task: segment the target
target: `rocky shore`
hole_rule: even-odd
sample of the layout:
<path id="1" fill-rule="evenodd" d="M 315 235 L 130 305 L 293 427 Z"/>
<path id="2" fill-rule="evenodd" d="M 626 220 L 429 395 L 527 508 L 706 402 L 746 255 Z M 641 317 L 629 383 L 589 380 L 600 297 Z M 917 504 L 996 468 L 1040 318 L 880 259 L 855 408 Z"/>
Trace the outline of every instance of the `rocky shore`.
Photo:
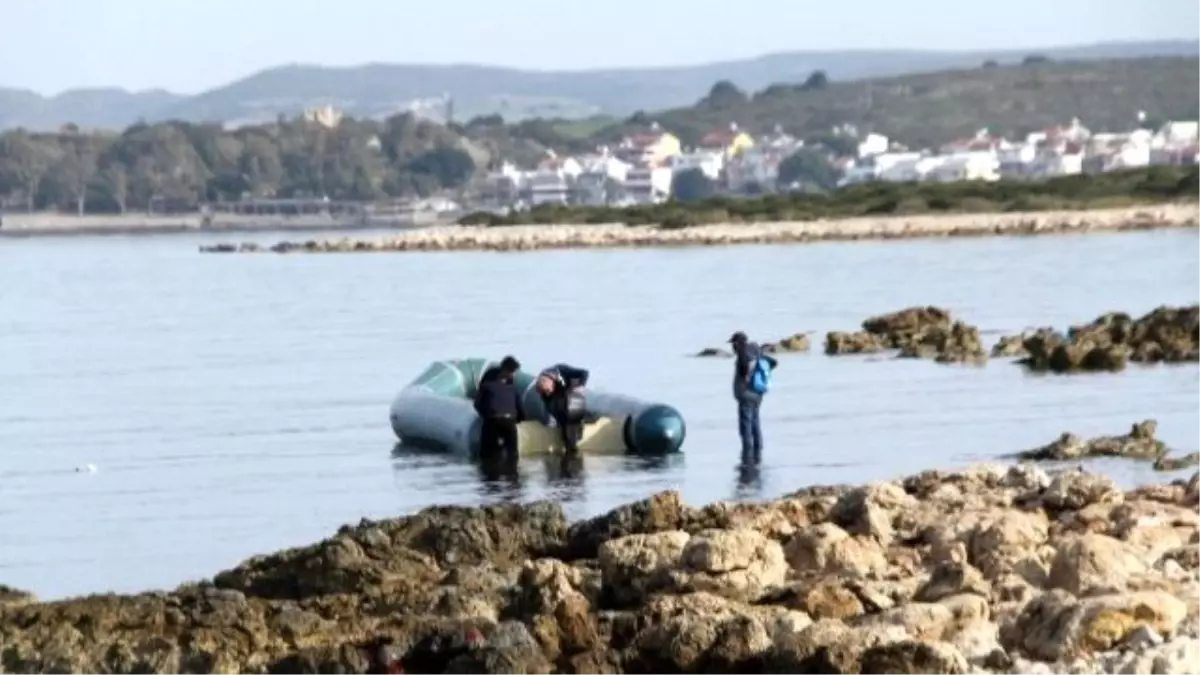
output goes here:
<path id="1" fill-rule="evenodd" d="M 1051 328 L 1041 328 L 1016 335 L 1002 336 L 990 349 L 991 357 L 1012 358 L 1032 371 L 1063 373 L 1122 370 L 1129 361 L 1146 364 L 1200 362 L 1200 305 L 1173 307 L 1163 305 L 1137 319 L 1124 312 L 1110 312 L 1085 325 L 1073 326 L 1064 334 Z M 859 331 L 831 331 L 826 334 L 824 352 L 830 356 L 895 352 L 900 358 L 922 358 L 944 363 L 986 364 L 989 356 L 978 327 L 953 317 L 948 310 L 934 306 L 913 306 L 863 320 Z M 806 352 L 811 348 L 807 333 L 798 333 L 781 340 L 762 344 L 768 353 Z M 701 357 L 731 357 L 729 350 L 709 347 L 694 354 Z"/>
<path id="2" fill-rule="evenodd" d="M 1194 203 L 1168 204 L 1100 210 L 928 215 L 909 217 L 871 217 L 801 222 L 722 224 L 674 228 L 613 224 L 601 225 L 443 226 L 427 228 L 388 238 L 284 241 L 267 248 L 253 242 L 201 246 L 199 251 L 211 253 L 330 253 L 482 250 L 486 251 L 524 251 L 545 249 L 789 243 L 934 237 L 1052 234 L 1195 227 L 1200 223 L 1200 213 Z"/>
<path id="3" fill-rule="evenodd" d="M 412 516 L 345 527 L 325 542 L 251 559 L 209 580 L 167 592 L 95 596 L 43 603 L 12 589 L 0 590 L 0 668 L 5 672 L 476 672 L 1171 673 L 1200 673 L 1200 552 L 1197 533 L 1200 478 L 1121 491 L 1103 476 L 1073 471 L 1051 475 L 1032 465 L 975 467 L 956 472 L 927 471 L 900 480 L 863 485 L 811 487 L 771 502 L 687 506 L 676 492 L 661 493 L 589 520 L 568 524 L 559 505 L 549 502 L 481 508 L 431 507 Z"/>

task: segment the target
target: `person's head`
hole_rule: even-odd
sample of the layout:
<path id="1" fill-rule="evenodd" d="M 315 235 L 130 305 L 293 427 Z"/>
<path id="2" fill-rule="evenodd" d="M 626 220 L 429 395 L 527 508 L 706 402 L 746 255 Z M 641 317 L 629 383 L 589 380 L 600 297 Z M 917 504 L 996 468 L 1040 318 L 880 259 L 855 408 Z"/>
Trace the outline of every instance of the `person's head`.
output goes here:
<path id="1" fill-rule="evenodd" d="M 735 349 L 739 349 L 745 346 L 748 342 L 748 336 L 742 331 L 737 331 L 729 338 L 728 343 L 732 345 Z"/>
<path id="2" fill-rule="evenodd" d="M 516 374 L 520 370 L 521 365 L 515 357 L 510 355 L 503 358 L 500 364 L 500 371 L 506 376 L 511 376 Z"/>
<path id="3" fill-rule="evenodd" d="M 548 396 L 554 393 L 555 389 L 555 382 L 549 375 L 540 375 L 538 378 L 536 383 L 537 389 L 543 396 Z"/>

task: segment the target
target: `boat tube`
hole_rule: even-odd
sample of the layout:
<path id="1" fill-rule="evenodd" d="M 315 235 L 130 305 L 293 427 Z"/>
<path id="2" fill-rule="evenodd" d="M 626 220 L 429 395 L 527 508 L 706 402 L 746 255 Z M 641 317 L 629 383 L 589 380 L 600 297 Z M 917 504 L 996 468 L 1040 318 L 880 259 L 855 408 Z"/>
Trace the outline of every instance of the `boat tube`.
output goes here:
<path id="1" fill-rule="evenodd" d="M 483 374 L 497 363 L 480 357 L 433 362 L 411 383 L 399 392 L 391 404 L 390 419 L 394 433 L 405 443 L 444 451 L 473 458 L 478 454 L 482 421 L 474 409 L 473 399 Z M 584 432 L 578 448 L 584 453 L 607 453 L 622 452 L 646 455 L 664 455 L 680 452 L 686 433 L 686 426 L 679 412 L 668 405 L 588 388 L 577 393 L 583 396 Z M 535 388 L 536 374 L 519 371 L 514 378 L 529 419 L 518 426 L 522 455 L 562 451 L 559 431 L 545 427 L 540 421 L 545 413 L 541 398 Z"/>

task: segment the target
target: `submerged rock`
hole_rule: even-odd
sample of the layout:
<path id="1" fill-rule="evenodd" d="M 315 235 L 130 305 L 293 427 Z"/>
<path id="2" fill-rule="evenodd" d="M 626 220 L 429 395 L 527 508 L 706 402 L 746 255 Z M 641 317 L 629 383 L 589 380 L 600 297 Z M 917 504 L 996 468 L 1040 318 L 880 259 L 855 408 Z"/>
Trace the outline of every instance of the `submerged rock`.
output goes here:
<path id="1" fill-rule="evenodd" d="M 1134 460 L 1154 462 L 1154 469 L 1162 471 L 1179 470 L 1200 464 L 1200 452 L 1177 457 L 1168 457 L 1171 448 L 1156 438 L 1157 422 L 1151 418 L 1132 425 L 1129 433 L 1116 436 L 1104 436 L 1086 440 L 1069 432 L 1065 432 L 1052 442 L 1044 446 L 1016 453 L 1015 457 L 1027 461 L 1068 461 L 1100 457 L 1120 457 Z"/>

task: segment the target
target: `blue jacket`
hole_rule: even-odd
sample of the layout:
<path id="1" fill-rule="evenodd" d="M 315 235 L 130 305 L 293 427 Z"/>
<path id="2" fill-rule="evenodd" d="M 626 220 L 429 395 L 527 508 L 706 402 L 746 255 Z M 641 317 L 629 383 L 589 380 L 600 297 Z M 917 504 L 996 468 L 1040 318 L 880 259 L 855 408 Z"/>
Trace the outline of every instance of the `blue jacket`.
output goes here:
<path id="1" fill-rule="evenodd" d="M 762 352 L 761 348 L 756 342 L 747 342 L 743 347 L 735 349 L 735 357 L 733 380 L 733 394 L 735 399 L 742 400 L 760 398 L 759 394 L 749 390 L 749 385 L 756 364 L 759 358 L 765 359 L 772 371 L 777 367 L 778 363 L 773 357 Z"/>

